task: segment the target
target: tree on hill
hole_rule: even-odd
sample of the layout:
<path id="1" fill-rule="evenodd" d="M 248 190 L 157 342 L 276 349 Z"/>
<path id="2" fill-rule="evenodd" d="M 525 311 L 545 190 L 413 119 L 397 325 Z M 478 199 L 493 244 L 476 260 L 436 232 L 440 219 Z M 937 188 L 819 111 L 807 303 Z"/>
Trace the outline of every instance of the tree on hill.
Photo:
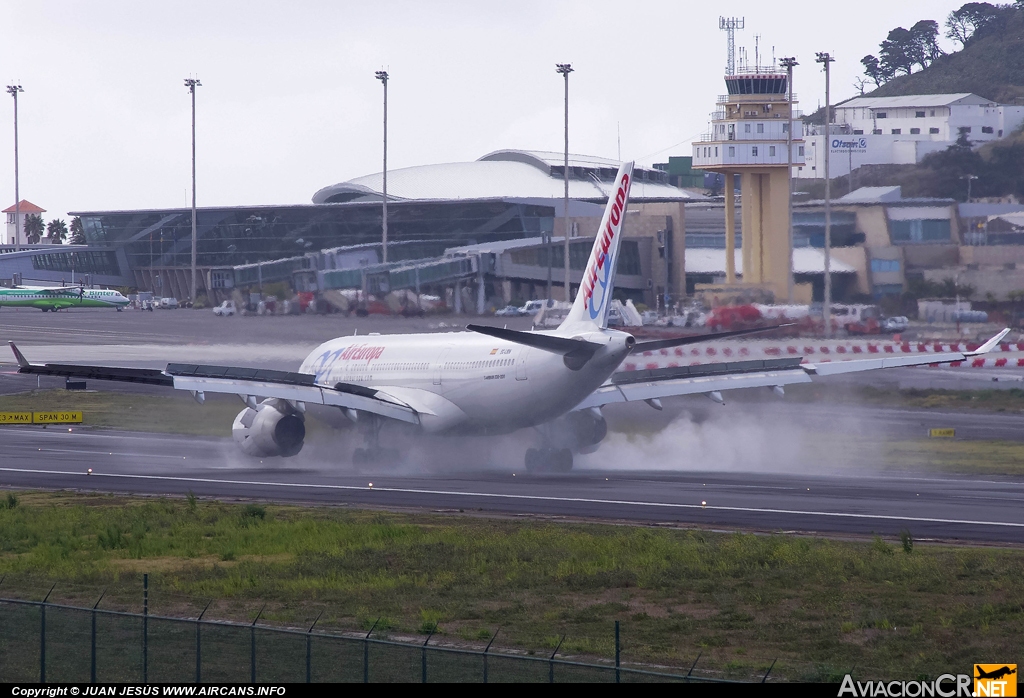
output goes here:
<path id="1" fill-rule="evenodd" d="M 61 244 L 66 240 L 68 233 L 68 229 L 66 223 L 61 219 L 55 219 L 50 221 L 47 227 L 47 234 L 53 244 Z"/>
<path id="2" fill-rule="evenodd" d="M 1018 0 L 1013 4 L 968 3 L 950 14 L 946 21 L 947 36 L 958 36 L 957 50 L 945 55 L 940 54 L 933 29 L 937 27 L 928 20 L 917 22 L 908 30 L 919 44 L 908 48 L 905 44 L 906 35 L 900 31 L 891 32 L 886 44 L 888 61 L 877 55 L 862 58 L 865 79 L 879 86 L 867 96 L 874 97 L 921 94 L 975 93 L 993 101 L 1012 104 L 1024 104 L 1024 0 Z M 913 64 L 911 73 L 906 72 L 907 54 L 913 57 L 921 46 L 925 47 L 916 57 L 924 56 L 924 61 Z M 902 58 L 904 68 L 897 70 Z"/>
<path id="3" fill-rule="evenodd" d="M 921 61 L 920 53 L 916 44 L 912 32 L 899 26 L 890 31 L 886 39 L 881 43 L 879 56 L 881 65 L 885 74 L 894 76 L 901 73 L 908 75 L 913 71 L 913 67 Z"/>
<path id="4" fill-rule="evenodd" d="M 82 245 L 87 244 L 87 243 L 84 233 L 84 228 L 80 216 L 76 216 L 71 220 L 70 229 L 70 237 L 69 244 Z"/>
<path id="5" fill-rule="evenodd" d="M 934 20 L 920 20 L 910 29 L 911 37 L 919 58 L 918 62 L 923 69 L 928 67 L 933 61 L 944 54 L 937 42 L 939 33 L 939 24 Z"/>
<path id="6" fill-rule="evenodd" d="M 28 214 L 25 219 L 24 224 L 24 232 L 26 236 L 26 240 L 28 244 L 38 244 L 45 230 L 45 226 L 42 218 L 37 214 Z"/>
<path id="7" fill-rule="evenodd" d="M 909 30 L 899 26 L 890 31 L 886 39 L 881 43 L 879 56 L 868 55 L 860 60 L 869 79 L 878 86 L 901 74 L 910 75 L 916 66 L 926 68 L 943 53 L 937 42 L 939 27 L 935 20 L 920 20 Z"/>
<path id="8" fill-rule="evenodd" d="M 963 48 L 974 37 L 978 31 L 996 19 L 1000 15 L 999 8 L 987 2 L 970 2 L 953 11 L 947 16 L 946 23 L 947 30 L 946 37 L 960 43 Z"/>

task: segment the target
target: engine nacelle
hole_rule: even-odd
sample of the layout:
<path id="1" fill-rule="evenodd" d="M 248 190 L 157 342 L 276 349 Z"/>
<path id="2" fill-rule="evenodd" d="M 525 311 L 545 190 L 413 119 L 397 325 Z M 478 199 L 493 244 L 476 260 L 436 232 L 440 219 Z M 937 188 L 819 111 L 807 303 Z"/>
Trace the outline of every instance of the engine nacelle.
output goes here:
<path id="1" fill-rule="evenodd" d="M 599 443 L 606 437 L 608 430 L 606 421 L 598 409 L 594 408 L 569 413 L 565 416 L 569 431 L 575 443 L 575 448 L 581 453 L 591 453 L 597 450 Z"/>
<path id="2" fill-rule="evenodd" d="M 248 407 L 237 415 L 232 426 L 232 436 L 243 452 L 253 457 L 294 456 L 301 451 L 305 434 L 304 416 L 287 401 L 274 398 L 270 398 L 257 405 L 255 409 Z"/>

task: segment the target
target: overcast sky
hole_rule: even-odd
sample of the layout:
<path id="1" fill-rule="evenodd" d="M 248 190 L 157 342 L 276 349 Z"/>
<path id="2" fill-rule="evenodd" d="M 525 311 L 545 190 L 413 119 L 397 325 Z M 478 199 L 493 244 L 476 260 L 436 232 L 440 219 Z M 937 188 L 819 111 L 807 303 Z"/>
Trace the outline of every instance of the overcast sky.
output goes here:
<path id="1" fill-rule="evenodd" d="M 963 0 L 865 0 L 845 5 L 817 1 L 649 2 L 502 2 L 302 2 L 137 2 L 6 0 L 0 7 L 0 71 L 5 82 L 20 81 L 25 91 L 19 98 L 21 195 L 48 210 L 46 220 L 73 211 L 185 206 L 190 188 L 190 104 L 183 78 L 198 75 L 198 205 L 307 203 L 317 188 L 381 170 L 382 90 L 373 71 L 389 70 L 389 167 L 472 160 L 499 148 L 562 150 L 563 84 L 553 64 L 570 61 L 576 71 L 570 77 L 570 151 L 615 158 L 621 131 L 621 155 L 647 165 L 671 155 L 690 155 L 690 141 L 704 131 L 723 83 L 727 36 L 718 29 L 718 15 L 745 17 L 747 27 L 736 36 L 753 61 L 755 33 L 765 60 L 792 54 L 800 61 L 793 85 L 806 112 L 823 102 L 824 83 L 814 52 L 833 53 L 833 100 L 851 97 L 862 55 L 875 52 L 890 28 L 943 17 Z M 4 94 L 0 127 L 0 203 L 14 203 L 13 104 Z"/>

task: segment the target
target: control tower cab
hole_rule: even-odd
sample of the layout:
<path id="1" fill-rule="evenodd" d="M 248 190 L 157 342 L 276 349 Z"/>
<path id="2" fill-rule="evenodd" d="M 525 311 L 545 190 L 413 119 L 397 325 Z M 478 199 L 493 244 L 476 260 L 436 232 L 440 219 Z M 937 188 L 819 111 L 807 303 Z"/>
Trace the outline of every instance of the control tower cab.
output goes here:
<path id="1" fill-rule="evenodd" d="M 727 94 L 719 96 L 717 110 L 711 114 L 711 131 L 693 144 L 693 167 L 725 174 L 726 264 L 726 285 L 736 284 L 734 254 L 735 222 L 734 207 L 734 175 L 740 175 L 742 208 L 742 273 L 744 286 L 755 284 L 772 293 L 777 301 L 792 300 L 791 262 L 792 252 L 790 236 L 791 216 L 789 203 L 791 168 L 804 165 L 804 149 L 801 114 L 793 109 L 797 99 L 790 100 L 787 71 L 773 67 L 739 67 L 735 74 L 725 75 Z M 805 289 L 798 289 L 796 294 L 802 296 Z"/>

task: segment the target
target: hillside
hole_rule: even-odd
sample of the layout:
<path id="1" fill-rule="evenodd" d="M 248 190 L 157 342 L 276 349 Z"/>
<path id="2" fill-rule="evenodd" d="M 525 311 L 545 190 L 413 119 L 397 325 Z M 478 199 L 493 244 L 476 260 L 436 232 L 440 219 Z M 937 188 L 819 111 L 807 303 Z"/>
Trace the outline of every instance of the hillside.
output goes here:
<path id="1" fill-rule="evenodd" d="M 875 97 L 921 94 L 941 94 L 971 92 L 1000 103 L 1024 104 L 1024 9 L 1007 9 L 1004 21 L 996 23 L 972 38 L 962 50 L 939 57 L 926 68 L 918 72 L 894 78 L 866 96 Z"/>

